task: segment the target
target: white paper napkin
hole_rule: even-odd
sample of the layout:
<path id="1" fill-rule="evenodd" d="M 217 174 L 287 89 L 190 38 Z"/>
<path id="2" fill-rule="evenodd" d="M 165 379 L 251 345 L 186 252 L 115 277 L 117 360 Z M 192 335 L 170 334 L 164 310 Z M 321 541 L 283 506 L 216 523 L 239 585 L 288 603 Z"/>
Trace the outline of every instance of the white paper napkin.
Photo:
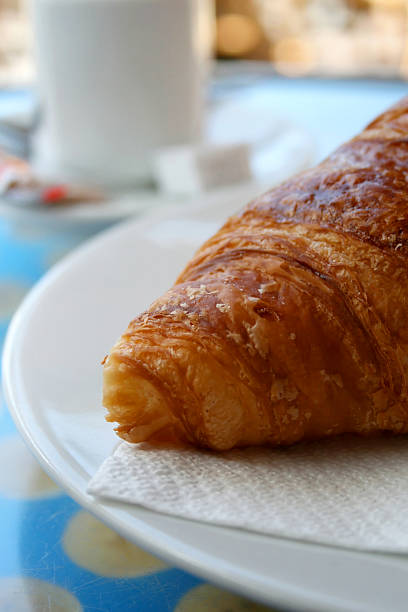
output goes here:
<path id="1" fill-rule="evenodd" d="M 190 449 L 154 448 L 147 445 L 130 445 L 123 442 L 104 463 L 89 484 L 88 492 L 96 496 L 127 502 L 175 516 L 291 538 L 301 539 L 358 549 L 398 552 L 408 552 L 408 436 L 367 439 L 352 436 L 293 446 L 285 449 L 248 449 L 219 453 Z"/>

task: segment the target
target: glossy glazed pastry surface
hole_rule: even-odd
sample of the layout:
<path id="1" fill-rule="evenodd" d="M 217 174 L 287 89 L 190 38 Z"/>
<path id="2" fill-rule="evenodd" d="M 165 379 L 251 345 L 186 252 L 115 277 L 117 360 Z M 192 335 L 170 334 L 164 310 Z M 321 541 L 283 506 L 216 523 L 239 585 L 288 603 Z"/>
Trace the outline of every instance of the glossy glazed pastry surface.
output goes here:
<path id="1" fill-rule="evenodd" d="M 408 432 L 408 97 L 370 124 L 364 132 L 341 147 L 317 167 L 291 179 L 252 202 L 242 212 L 229 219 L 219 232 L 202 246 L 169 291 L 134 320 L 112 350 L 104 365 L 104 404 L 108 410 L 108 420 L 118 423 L 117 433 L 127 441 L 182 441 L 217 450 L 249 445 L 286 445 L 298 441 L 348 432 L 367 434 L 385 430 L 397 433 Z"/>

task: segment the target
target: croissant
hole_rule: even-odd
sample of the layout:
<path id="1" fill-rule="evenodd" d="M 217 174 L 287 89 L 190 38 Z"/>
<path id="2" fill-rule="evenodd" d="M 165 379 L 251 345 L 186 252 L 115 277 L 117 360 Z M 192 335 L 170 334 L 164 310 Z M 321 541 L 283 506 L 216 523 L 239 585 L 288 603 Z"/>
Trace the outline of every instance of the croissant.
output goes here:
<path id="1" fill-rule="evenodd" d="M 105 360 L 103 402 L 108 411 L 107 420 L 118 423 L 117 435 L 130 442 L 144 441 L 186 443 L 219 451 L 249 445 L 288 445 L 301 440 L 321 438 L 347 432 L 366 434 L 383 431 L 407 433 L 408 425 L 408 96 L 371 123 L 360 135 L 342 146 L 316 167 L 290 179 L 254 201 L 227 222 L 194 256 L 171 289 L 135 319 Z"/>

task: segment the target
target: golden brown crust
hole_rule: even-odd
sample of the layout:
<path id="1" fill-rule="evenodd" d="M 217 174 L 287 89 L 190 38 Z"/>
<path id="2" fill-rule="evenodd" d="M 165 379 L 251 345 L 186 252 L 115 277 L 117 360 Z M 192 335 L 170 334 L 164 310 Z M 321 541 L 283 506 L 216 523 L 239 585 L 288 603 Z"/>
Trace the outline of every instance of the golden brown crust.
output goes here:
<path id="1" fill-rule="evenodd" d="M 113 349 L 105 365 L 104 403 L 109 412 L 108 419 L 119 423 L 118 434 L 129 441 L 160 440 L 185 441 L 217 450 L 252 444 L 283 444 L 345 432 L 370 433 L 385 430 L 396 432 L 408 432 L 408 182 L 408 97 L 370 124 L 362 134 L 341 147 L 317 167 L 286 182 L 254 201 L 241 213 L 229 219 L 220 231 L 203 245 L 169 291 L 134 321 Z"/>

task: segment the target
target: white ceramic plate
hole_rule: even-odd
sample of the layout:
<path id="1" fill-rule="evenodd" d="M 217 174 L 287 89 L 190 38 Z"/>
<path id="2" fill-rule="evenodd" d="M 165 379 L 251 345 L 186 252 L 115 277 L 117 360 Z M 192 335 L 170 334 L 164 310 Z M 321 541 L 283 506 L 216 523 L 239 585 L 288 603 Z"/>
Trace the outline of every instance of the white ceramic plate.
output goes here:
<path id="1" fill-rule="evenodd" d="M 28 296 L 13 320 L 7 337 L 4 358 L 3 382 L 9 405 L 20 431 L 47 471 L 81 504 L 123 535 L 159 556 L 215 583 L 261 601 L 299 611 L 407 612 L 408 561 L 402 556 L 368 554 L 276 538 L 174 518 L 121 503 L 103 503 L 86 494 L 86 487 L 90 477 L 117 442 L 110 425 L 104 422 L 104 412 L 101 406 L 101 360 L 132 317 L 171 284 L 185 262 L 197 245 L 217 228 L 222 218 L 236 209 L 237 201 L 225 199 L 224 204 L 193 211 L 187 217 L 184 210 L 165 215 L 162 211 L 144 222 L 133 221 L 110 230 L 83 246 L 55 267 Z"/>

